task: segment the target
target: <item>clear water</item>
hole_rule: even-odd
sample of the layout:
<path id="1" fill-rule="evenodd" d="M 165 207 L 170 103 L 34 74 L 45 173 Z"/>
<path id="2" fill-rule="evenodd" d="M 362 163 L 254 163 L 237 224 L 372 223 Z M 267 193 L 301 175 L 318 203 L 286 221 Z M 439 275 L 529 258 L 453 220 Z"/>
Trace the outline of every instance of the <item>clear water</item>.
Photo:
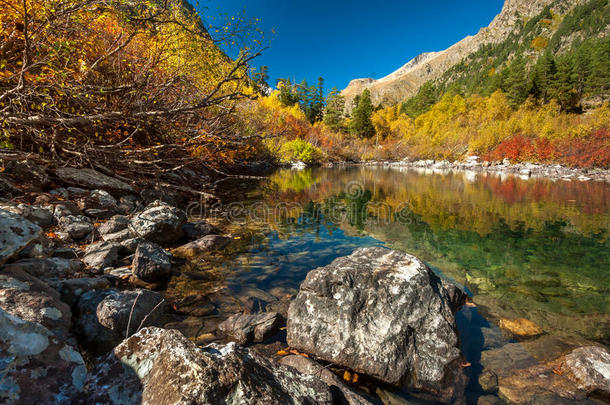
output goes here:
<path id="1" fill-rule="evenodd" d="M 610 341 L 610 253 L 608 237 L 610 228 L 610 185 L 605 183 L 557 181 L 481 173 L 382 168 L 352 168 L 346 169 L 280 170 L 252 190 L 238 197 L 222 222 L 237 237 L 229 253 L 194 264 L 191 270 L 211 273 L 215 276 L 203 282 L 173 282 L 174 292 L 224 286 L 226 293 L 237 297 L 257 292 L 278 297 L 295 292 L 309 270 L 325 265 L 359 247 L 380 245 L 414 254 L 424 260 L 438 273 L 465 286 L 477 308 L 468 308 L 457 315 L 463 349 L 476 370 L 482 351 L 509 341 L 496 327 L 500 319 L 526 318 L 538 324 L 547 335 L 570 339 L 596 341 L 607 345 Z"/>

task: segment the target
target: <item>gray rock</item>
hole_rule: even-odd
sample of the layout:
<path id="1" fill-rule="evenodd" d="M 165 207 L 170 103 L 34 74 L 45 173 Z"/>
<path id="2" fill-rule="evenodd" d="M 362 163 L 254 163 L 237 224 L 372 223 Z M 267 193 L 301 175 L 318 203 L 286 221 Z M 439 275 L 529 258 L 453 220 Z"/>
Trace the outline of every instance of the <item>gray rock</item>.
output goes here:
<path id="1" fill-rule="evenodd" d="M 64 342 L 45 327 L 35 322 L 25 320 L 0 309 L 0 377 L 0 402 L 4 404 L 65 404 L 76 403 L 82 398 L 84 386 L 87 376 L 87 370 L 82 357 L 72 346 Z"/>
<path id="2" fill-rule="evenodd" d="M 108 278 L 98 277 L 96 278 L 82 278 L 58 281 L 50 285 L 57 290 L 61 295 L 61 299 L 70 306 L 74 306 L 82 295 L 87 292 L 98 289 L 105 289 L 111 287 Z"/>
<path id="3" fill-rule="evenodd" d="M 61 300 L 58 292 L 30 274 L 18 269 L 3 269 L 0 275 L 0 308 L 24 320 L 38 323 L 50 330 L 59 338 L 68 339 L 71 322 L 71 312 L 69 307 Z"/>
<path id="4" fill-rule="evenodd" d="M 83 266 L 79 260 L 59 258 L 60 257 L 52 257 L 54 258 L 32 259 L 25 259 L 6 265 L 2 270 L 17 270 L 24 271 L 35 277 L 45 281 L 55 280 L 73 277 L 75 273 L 79 272 Z"/>
<path id="5" fill-rule="evenodd" d="M 84 197 L 88 195 L 89 191 L 85 189 L 76 187 L 67 187 L 66 191 L 67 190 L 71 198 L 75 198 Z"/>
<path id="6" fill-rule="evenodd" d="M 61 219 L 66 216 L 82 216 L 82 212 L 80 210 L 77 205 L 69 201 L 65 201 L 60 204 L 55 204 L 53 214 L 55 223 L 59 223 Z"/>
<path id="7" fill-rule="evenodd" d="M 6 179 L 2 177 L 0 177 L 0 198 L 4 198 L 9 199 L 16 195 L 20 195 L 22 193 L 21 192 L 13 183 Z"/>
<path id="8" fill-rule="evenodd" d="M 99 206 L 99 207 L 116 210 L 117 206 L 117 200 L 110 194 L 106 191 L 102 190 L 94 190 L 90 192 L 90 196 Z"/>
<path id="9" fill-rule="evenodd" d="M 450 302 L 448 297 L 457 292 L 446 291 L 444 283 L 422 262 L 414 256 L 381 248 L 357 249 L 352 255 L 337 259 L 329 265 L 309 272 L 289 310 L 287 328 L 287 341 L 290 346 L 323 359 L 395 385 L 404 385 L 431 393 L 441 401 L 450 401 L 464 382 L 454 314 L 458 301 Z M 462 292 L 460 302 L 464 302 L 465 296 Z"/>
<path id="10" fill-rule="evenodd" d="M 128 229 L 124 229 L 122 230 L 114 233 L 101 235 L 104 241 L 121 243 L 133 238 L 134 236 L 132 232 Z"/>
<path id="11" fill-rule="evenodd" d="M 156 201 L 151 204 L 142 212 L 133 217 L 130 224 L 130 228 L 134 234 L 141 238 L 157 243 L 172 242 L 180 239 L 183 235 L 182 227 L 186 221 L 186 217 L 183 211 L 160 201 Z"/>
<path id="12" fill-rule="evenodd" d="M 20 204 L 16 206 L 8 206 L 1 208 L 21 216 L 27 220 L 32 222 L 37 225 L 41 227 L 50 227 L 53 223 L 53 207 L 44 207 L 40 206 L 23 204 Z"/>
<path id="13" fill-rule="evenodd" d="M 189 259 L 197 258 L 200 255 L 215 251 L 221 250 L 228 246 L 232 239 L 228 237 L 220 235 L 209 235 L 179 247 L 173 250 L 173 253 L 177 256 Z"/>
<path id="14" fill-rule="evenodd" d="M 91 169 L 62 168 L 58 168 L 55 172 L 61 181 L 69 185 L 82 187 L 89 189 L 100 189 L 120 195 L 134 192 L 133 188 L 126 183 L 115 178 L 110 177 Z"/>
<path id="15" fill-rule="evenodd" d="M 146 242 L 139 244 L 136 250 L 132 265 L 133 273 L 139 279 L 150 282 L 162 280 L 170 276 L 171 272 L 171 261 L 169 255 L 157 244 L 150 242 Z"/>
<path id="16" fill-rule="evenodd" d="M 197 222 L 191 223 L 186 223 L 182 228 L 185 235 L 188 239 L 193 240 L 201 238 L 205 236 L 213 234 L 218 233 L 218 229 L 211 225 L 205 221 L 201 221 Z"/>
<path id="17" fill-rule="evenodd" d="M 348 386 L 336 375 L 328 369 L 310 359 L 303 356 L 294 355 L 290 355 L 282 358 L 278 363 L 295 369 L 302 374 L 310 375 L 318 377 L 332 389 L 339 392 L 341 399 L 340 403 L 351 405 L 370 405 L 374 404 L 371 400 L 353 390 Z"/>
<path id="18" fill-rule="evenodd" d="M 25 160 L 21 161 L 12 161 L 8 162 L 5 168 L 5 173 L 10 174 L 15 181 L 32 185 L 39 188 L 43 188 L 47 186 L 51 183 L 50 179 L 44 167 L 39 166 L 30 160 Z"/>
<path id="19" fill-rule="evenodd" d="M 219 325 L 218 328 L 225 336 L 239 344 L 246 345 L 255 342 L 262 342 L 274 335 L 284 323 L 283 318 L 277 313 L 271 312 L 253 315 L 243 314 L 235 314 L 230 317 Z"/>
<path id="20" fill-rule="evenodd" d="M 607 349 L 597 346 L 589 346 L 575 349 L 565 357 L 565 368 L 569 371 L 572 378 L 578 384 L 579 388 L 591 392 L 597 390 L 610 394 L 610 353 Z"/>
<path id="21" fill-rule="evenodd" d="M 49 192 L 51 194 L 60 197 L 64 199 L 68 199 L 69 197 L 69 192 L 64 188 L 56 188 L 58 189 L 54 189 Z"/>
<path id="22" fill-rule="evenodd" d="M 99 242 L 92 244 L 87 247 L 83 261 L 89 266 L 95 269 L 102 270 L 108 267 L 112 267 L 118 260 L 118 255 L 121 248 L 120 244 L 113 242 L 107 242 Z"/>
<path id="23" fill-rule="evenodd" d="M 332 404 L 334 399 L 327 385 L 313 376 L 302 375 L 289 368 L 270 361 L 253 351 L 231 344 L 224 346 L 212 345 L 200 350 L 178 331 L 153 328 L 146 328 L 116 347 L 93 371 L 88 383 L 90 395 L 89 402 L 110 404 L 143 403 L 163 405 L 178 404 L 248 404 L 252 405 L 307 404 Z"/>
<path id="24" fill-rule="evenodd" d="M 60 228 L 65 232 L 74 240 L 80 240 L 88 236 L 94 230 L 94 226 L 86 216 L 78 216 L 68 215 L 60 218 L 59 223 Z"/>
<path id="25" fill-rule="evenodd" d="M 131 238 L 133 239 L 129 239 L 119 242 L 121 246 L 122 251 L 126 254 L 134 254 L 138 246 L 142 243 L 147 242 L 143 239 L 139 238 Z"/>
<path id="26" fill-rule="evenodd" d="M 109 351 L 123 340 L 143 327 L 150 326 L 161 326 L 168 307 L 160 293 L 147 290 L 125 291 L 121 292 L 114 289 L 94 290 L 82 294 L 77 304 L 76 323 L 86 345 L 93 353 L 104 353 Z"/>
<path id="27" fill-rule="evenodd" d="M 117 232 L 122 231 L 128 228 L 130 221 L 128 217 L 121 215 L 115 215 L 106 222 L 99 227 L 98 231 L 100 235 L 105 235 L 112 234 Z"/>
<path id="28" fill-rule="evenodd" d="M 88 217 L 96 219 L 107 219 L 115 215 L 116 211 L 111 209 L 99 209 L 91 208 L 85 210 L 85 213 Z"/>
<path id="29" fill-rule="evenodd" d="M 515 370 L 528 368 L 538 364 L 538 361 L 521 345 L 517 343 L 509 343 L 497 349 L 483 351 L 481 354 L 481 358 L 480 362 L 483 367 L 490 372 L 492 372 L 499 377 L 506 377 L 512 375 Z"/>
<path id="30" fill-rule="evenodd" d="M 5 262 L 13 257 L 35 240 L 42 234 L 42 229 L 38 226 L 18 215 L 0 208 L 0 265 L 4 264 Z"/>
<path id="31" fill-rule="evenodd" d="M 125 215 L 129 215 L 134 213 L 140 208 L 141 204 L 137 196 L 130 195 L 120 196 L 119 203 L 117 207 L 117 211 Z"/>

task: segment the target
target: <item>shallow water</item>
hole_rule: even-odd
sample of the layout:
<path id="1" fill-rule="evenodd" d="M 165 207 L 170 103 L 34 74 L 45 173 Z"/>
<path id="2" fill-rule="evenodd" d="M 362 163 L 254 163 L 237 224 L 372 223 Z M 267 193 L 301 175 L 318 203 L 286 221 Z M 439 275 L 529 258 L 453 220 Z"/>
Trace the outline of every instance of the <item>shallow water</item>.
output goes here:
<path id="1" fill-rule="evenodd" d="M 497 174 L 386 168 L 279 170 L 255 189 L 236 199 L 223 223 L 237 237 L 230 253 L 191 264 L 191 271 L 211 274 L 202 280 L 174 281 L 169 290 L 193 290 L 224 286 L 226 294 L 237 297 L 278 298 L 295 293 L 309 270 L 325 265 L 359 247 L 382 245 L 418 256 L 444 277 L 452 279 L 466 288 L 478 308 L 467 308 L 457 315 L 463 349 L 476 374 L 480 367 L 481 353 L 512 341 L 496 327 L 500 319 L 526 318 L 538 324 L 548 336 L 577 341 L 590 340 L 608 345 L 610 341 L 610 253 L 608 237 L 610 226 L 610 184 L 604 183 L 522 178 Z M 476 384 L 469 389 L 477 391 Z"/>

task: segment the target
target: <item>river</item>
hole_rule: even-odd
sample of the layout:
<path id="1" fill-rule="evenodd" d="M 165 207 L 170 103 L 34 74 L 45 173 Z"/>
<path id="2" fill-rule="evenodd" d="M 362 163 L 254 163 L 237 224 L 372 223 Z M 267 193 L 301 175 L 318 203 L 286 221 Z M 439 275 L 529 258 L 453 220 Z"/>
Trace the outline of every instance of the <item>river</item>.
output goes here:
<path id="1" fill-rule="evenodd" d="M 236 187 L 232 203 L 222 208 L 206 207 L 207 215 L 222 212 L 216 221 L 236 238 L 228 252 L 187 264 L 182 276 L 174 278 L 168 287 L 168 296 L 183 297 L 195 292 L 208 296 L 206 304 L 215 310 L 207 312 L 202 330 L 212 330 L 216 322 L 246 305 L 259 305 L 295 294 L 308 271 L 350 253 L 358 247 L 383 246 L 417 255 L 440 275 L 453 280 L 466 289 L 474 303 L 457 314 L 462 348 L 475 376 L 483 369 L 481 358 L 485 351 L 520 341 L 497 327 L 502 319 L 526 318 L 542 328 L 545 337 L 576 344 L 586 342 L 610 343 L 610 252 L 608 239 L 610 227 L 610 183 L 536 179 L 502 174 L 389 168 L 353 167 L 340 169 L 279 170 L 256 186 Z M 550 357 L 558 345 L 548 344 L 532 356 Z M 480 394 L 480 387 L 472 381 L 468 394 L 471 399 Z"/>

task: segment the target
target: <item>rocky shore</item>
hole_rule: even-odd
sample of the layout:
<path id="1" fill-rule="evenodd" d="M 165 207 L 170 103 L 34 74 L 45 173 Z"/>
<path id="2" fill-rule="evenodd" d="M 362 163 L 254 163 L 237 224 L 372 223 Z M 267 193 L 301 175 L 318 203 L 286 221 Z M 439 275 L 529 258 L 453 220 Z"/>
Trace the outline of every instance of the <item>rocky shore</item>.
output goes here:
<path id="1" fill-rule="evenodd" d="M 474 370 L 464 357 L 455 314 L 464 307 L 468 296 L 459 286 L 440 278 L 415 256 L 382 248 L 363 248 L 324 267 L 310 271 L 297 294 L 282 302 L 255 294 L 205 338 L 191 339 L 173 327 L 193 314 L 204 315 L 213 310 L 213 295 L 201 294 L 177 301 L 165 293 L 165 286 L 183 270 L 185 264 L 230 247 L 236 239 L 203 220 L 191 221 L 181 207 L 181 196 L 164 189 L 141 189 L 120 179 L 88 169 L 40 167 L 27 161 L 4 163 L 0 178 L 0 403 L 15 404 L 37 403 L 46 404 L 100 403 L 107 404 L 285 404 L 407 404 L 406 395 L 415 400 L 463 404 L 465 388 L 474 381 L 483 393 L 478 400 L 480 404 L 508 402 L 604 401 L 610 394 L 610 352 L 600 345 L 584 344 L 577 347 L 539 337 L 521 344 L 507 341 L 489 347 L 482 357 L 483 370 Z M 556 358 L 535 357 L 536 346 L 558 345 Z"/>
<path id="2" fill-rule="evenodd" d="M 568 181 L 597 181 L 610 182 L 610 170 L 599 168 L 572 168 L 559 165 L 550 165 L 527 163 L 513 163 L 508 160 L 493 162 L 483 161 L 477 156 L 470 156 L 464 161 L 458 161 L 452 162 L 444 160 L 417 160 L 405 159 L 401 161 L 375 161 L 356 163 L 338 162 L 326 164 L 327 167 L 336 167 L 357 165 L 362 166 L 385 167 L 410 169 L 444 173 L 457 170 L 478 173 L 490 173 L 499 175 L 508 174 L 518 176 L 525 179 L 532 178 L 544 178 Z"/>

